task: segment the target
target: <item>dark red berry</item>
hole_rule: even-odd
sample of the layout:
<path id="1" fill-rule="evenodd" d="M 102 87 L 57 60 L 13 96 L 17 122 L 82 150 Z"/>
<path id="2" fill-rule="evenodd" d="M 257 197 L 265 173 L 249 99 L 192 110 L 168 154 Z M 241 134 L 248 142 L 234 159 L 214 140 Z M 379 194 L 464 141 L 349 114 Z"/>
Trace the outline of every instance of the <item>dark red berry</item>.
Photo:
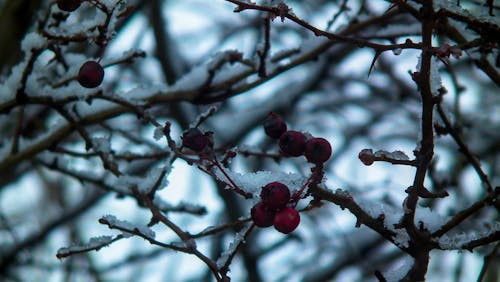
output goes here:
<path id="1" fill-rule="evenodd" d="M 191 128 L 184 132 L 184 133 L 181 138 L 184 146 L 197 152 L 201 151 L 207 146 L 209 142 L 209 138 L 204 134 L 197 128 Z"/>
<path id="2" fill-rule="evenodd" d="M 289 207 L 288 207 L 278 211 L 274 217 L 274 225 L 275 229 L 282 233 L 286 234 L 290 233 L 296 229 L 300 222 L 300 216 L 298 212 L 298 211 L 293 208 Z"/>
<path id="3" fill-rule="evenodd" d="M 332 151 L 331 145 L 326 139 L 322 138 L 312 138 L 306 142 L 304 155 L 309 162 L 317 164 L 323 163 L 327 161 L 331 157 Z"/>
<path id="4" fill-rule="evenodd" d="M 252 207 L 251 212 L 251 217 L 256 226 L 261 227 L 267 227 L 272 226 L 274 222 L 275 212 L 267 207 L 264 203 L 260 202 L 258 203 Z"/>
<path id="5" fill-rule="evenodd" d="M 284 208 L 290 199 L 290 192 L 287 186 L 279 182 L 271 182 L 264 186 L 261 191 L 260 196 L 264 204 L 272 210 L 276 210 Z"/>
<path id="6" fill-rule="evenodd" d="M 286 123 L 274 113 L 272 111 L 266 118 L 263 123 L 264 128 L 266 135 L 267 135 L 272 138 L 276 139 L 280 138 L 280 137 L 287 129 Z"/>
<path id="7" fill-rule="evenodd" d="M 306 136 L 302 133 L 297 131 L 289 130 L 282 134 L 279 140 L 279 145 L 280 149 L 283 154 L 292 156 L 296 157 L 302 155 L 304 152 L 305 148 Z"/>
<path id="8" fill-rule="evenodd" d="M 375 160 L 375 157 L 373 153 L 372 149 L 364 149 L 359 153 L 358 158 L 367 166 L 369 166 L 373 164 Z"/>
<path id="9" fill-rule="evenodd" d="M 64 11 L 71 12 L 75 10 L 80 6 L 81 2 L 81 0 L 58 0 L 57 3 L 58 8 Z"/>
<path id="10" fill-rule="evenodd" d="M 102 66 L 98 62 L 92 61 L 86 61 L 81 67 L 78 74 L 78 81 L 81 86 L 88 88 L 94 88 L 98 86 L 102 83 L 104 76 L 104 70 Z"/>

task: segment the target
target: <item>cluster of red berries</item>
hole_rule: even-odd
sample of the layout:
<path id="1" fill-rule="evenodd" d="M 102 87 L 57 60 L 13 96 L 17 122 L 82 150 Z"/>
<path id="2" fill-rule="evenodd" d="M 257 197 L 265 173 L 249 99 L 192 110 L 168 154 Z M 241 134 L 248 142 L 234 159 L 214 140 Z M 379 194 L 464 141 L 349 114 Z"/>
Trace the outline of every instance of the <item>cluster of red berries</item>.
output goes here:
<path id="1" fill-rule="evenodd" d="M 268 227 L 272 226 L 281 233 L 288 234 L 294 231 L 298 226 L 300 222 L 300 213 L 295 209 L 299 196 L 295 195 L 292 196 L 289 189 L 285 184 L 278 182 L 271 182 L 262 187 L 260 194 L 260 201 L 251 208 L 251 218 L 254 224 L 259 227 Z M 263 125 L 266 135 L 278 141 L 280 152 L 283 156 L 291 156 L 296 157 L 304 155 L 308 162 L 320 166 L 330 158 L 332 153 L 332 149 L 330 144 L 325 138 L 309 137 L 300 132 L 292 130 L 287 130 L 287 124 L 275 114 L 271 112 L 265 120 Z M 183 133 L 181 137 L 183 147 L 190 149 L 198 153 L 203 152 L 208 147 L 213 147 L 213 142 L 211 136 L 211 132 L 203 132 L 197 128 L 190 128 Z"/>
<path id="2" fill-rule="evenodd" d="M 290 202 L 291 198 L 290 192 L 287 186 L 279 182 L 272 182 L 262 187 L 260 195 L 261 201 L 252 207 L 251 212 L 251 218 L 255 225 L 259 227 L 268 227 L 273 226 L 280 232 L 286 234 L 290 233 L 296 229 L 300 222 L 300 216 L 297 210 L 293 207 L 287 206 Z"/>
<path id="3" fill-rule="evenodd" d="M 285 156 L 291 156 L 296 157 L 304 155 L 309 162 L 316 164 L 321 164 L 327 161 L 331 157 L 332 151 L 331 145 L 326 139 L 315 137 L 308 139 L 302 132 L 291 130 L 287 130 L 287 124 L 279 117 L 275 113 L 271 112 L 265 120 L 263 124 L 266 135 L 274 139 L 278 139 L 278 142 L 281 154 Z"/>
<path id="4" fill-rule="evenodd" d="M 102 83 L 104 76 L 104 70 L 102 66 L 98 62 L 94 61 L 87 61 L 81 66 L 78 74 L 77 79 L 80 85 L 86 88 L 94 88 L 98 86 Z M 59 9 L 68 12 L 72 12 L 79 8 L 79 7 L 84 0 L 58 0 L 56 3 Z"/>

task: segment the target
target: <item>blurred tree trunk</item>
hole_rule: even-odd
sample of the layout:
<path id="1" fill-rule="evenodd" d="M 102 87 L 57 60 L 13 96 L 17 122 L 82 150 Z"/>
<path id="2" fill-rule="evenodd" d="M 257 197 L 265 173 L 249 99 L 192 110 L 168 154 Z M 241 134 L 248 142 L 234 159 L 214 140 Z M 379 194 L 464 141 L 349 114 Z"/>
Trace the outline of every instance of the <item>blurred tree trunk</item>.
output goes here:
<path id="1" fill-rule="evenodd" d="M 4 72 L 21 59 L 21 55 L 20 42 L 36 18 L 36 12 L 40 7 L 43 1 L 39 0 L 8 0 L 1 6 L 0 11 L 0 71 Z"/>

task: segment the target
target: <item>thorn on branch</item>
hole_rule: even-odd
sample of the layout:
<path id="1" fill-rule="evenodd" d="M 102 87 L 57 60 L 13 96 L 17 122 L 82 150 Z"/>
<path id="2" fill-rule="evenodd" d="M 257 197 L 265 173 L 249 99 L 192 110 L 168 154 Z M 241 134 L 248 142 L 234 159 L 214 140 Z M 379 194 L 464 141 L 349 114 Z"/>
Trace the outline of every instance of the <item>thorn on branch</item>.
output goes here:
<path id="1" fill-rule="evenodd" d="M 381 51 L 376 51 L 376 52 L 371 63 L 368 73 L 368 77 L 369 77 L 374 68 L 376 60 L 377 60 L 382 53 Z"/>
<path id="2" fill-rule="evenodd" d="M 362 221 L 360 218 L 356 218 L 355 228 L 356 226 L 356 228 L 360 228 L 363 222 Z M 340 207 L 343 209 L 345 208 Z"/>

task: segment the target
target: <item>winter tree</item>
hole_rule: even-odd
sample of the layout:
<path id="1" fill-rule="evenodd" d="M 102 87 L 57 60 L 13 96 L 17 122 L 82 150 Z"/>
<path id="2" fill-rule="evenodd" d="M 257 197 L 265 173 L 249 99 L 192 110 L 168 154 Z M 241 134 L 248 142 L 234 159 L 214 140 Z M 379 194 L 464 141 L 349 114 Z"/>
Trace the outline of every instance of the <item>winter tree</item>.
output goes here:
<path id="1" fill-rule="evenodd" d="M 357 1 L 291 0 L 150 0 L 2 0 L 0 6 L 0 276 L 2 281 L 489 281 L 499 280 L 500 80 L 500 6 L 492 0 Z"/>

